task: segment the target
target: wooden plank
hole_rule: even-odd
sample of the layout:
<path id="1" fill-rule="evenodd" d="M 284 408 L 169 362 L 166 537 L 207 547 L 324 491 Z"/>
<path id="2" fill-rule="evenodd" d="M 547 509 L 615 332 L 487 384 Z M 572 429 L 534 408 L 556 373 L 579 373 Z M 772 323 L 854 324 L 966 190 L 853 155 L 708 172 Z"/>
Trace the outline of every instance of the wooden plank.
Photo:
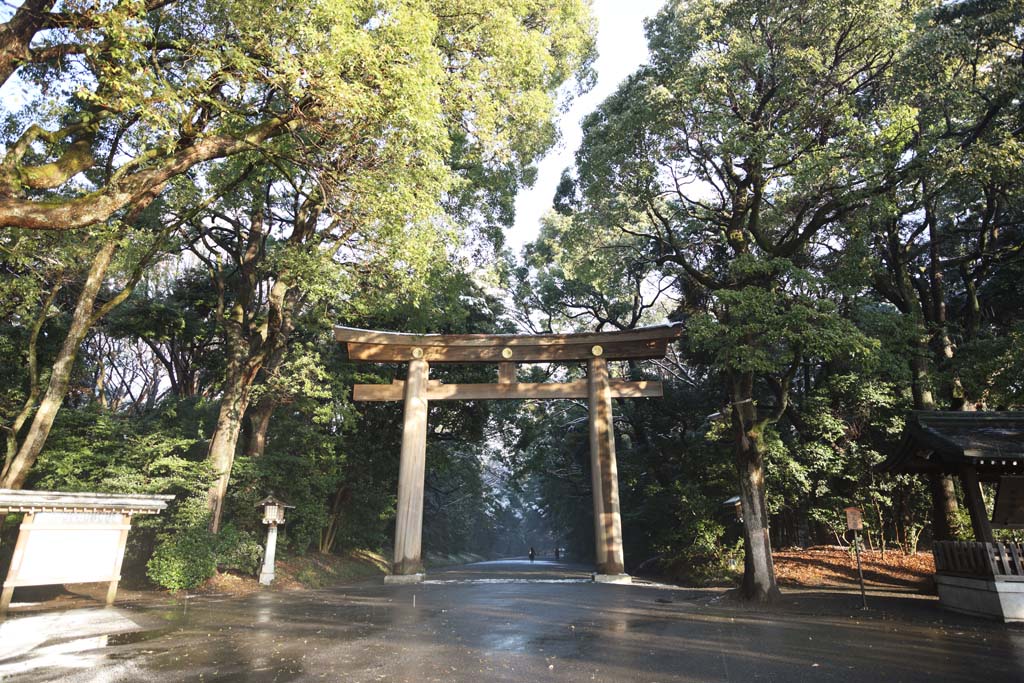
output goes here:
<path id="1" fill-rule="evenodd" d="M 1012 542 L 1007 544 L 1011 550 L 1013 571 L 1014 575 L 1020 576 L 1024 576 L 1024 558 L 1022 558 L 1021 549 L 1017 543 Z"/>
<path id="2" fill-rule="evenodd" d="M 412 334 L 369 330 L 339 326 L 334 327 L 334 337 L 338 342 L 377 345 L 431 346 L 493 346 L 498 348 L 524 346 L 553 346 L 572 344 L 592 346 L 615 342 L 628 342 L 658 339 L 667 340 L 680 338 L 683 327 L 679 324 L 671 324 L 638 328 L 619 331 L 552 334 Z"/>
<path id="3" fill-rule="evenodd" d="M 29 524 L 29 529 L 19 531 L 8 572 L 0 599 L 0 616 L 8 611 L 15 587 L 18 583 L 20 570 L 24 559 L 25 547 L 28 542 L 34 516 L 31 512 L 25 514 L 21 524 Z"/>
<path id="4" fill-rule="evenodd" d="M 523 383 L 493 384 L 428 384 L 426 388 L 426 400 L 431 401 L 458 400 L 494 400 L 507 399 L 514 400 L 537 399 L 580 399 L 588 397 L 588 382 L 583 380 L 564 383 Z M 638 398 L 663 396 L 663 384 L 659 381 L 630 381 L 616 380 L 609 383 L 612 398 Z M 389 385 L 358 384 L 353 386 L 353 400 L 358 402 L 369 401 L 403 401 L 403 383 L 394 383 Z"/>
<path id="5" fill-rule="evenodd" d="M 1000 567 L 1002 571 L 1000 573 L 1005 576 L 1012 575 L 1012 569 L 1009 561 L 1008 550 L 1005 543 L 998 542 L 994 544 L 999 553 Z"/>
<path id="6" fill-rule="evenodd" d="M 432 363 L 495 363 L 504 361 L 523 362 L 565 362 L 589 360 L 594 357 L 593 346 L 602 346 L 602 356 L 609 360 L 635 360 L 661 358 L 666 354 L 668 339 L 613 341 L 597 344 L 566 343 L 562 344 L 518 344 L 513 346 L 487 345 L 472 346 L 468 345 L 371 344 L 347 341 L 348 353 L 350 360 L 376 362 L 406 362 L 419 357 Z"/>
<path id="7" fill-rule="evenodd" d="M 942 572 L 945 568 L 944 547 L 941 541 L 933 543 L 932 550 L 937 572 Z"/>
<path id="8" fill-rule="evenodd" d="M 131 516 L 125 513 L 122 517 L 121 533 L 119 537 L 117 557 L 110 581 L 105 601 L 107 605 L 113 605 L 115 601 L 120 579 L 121 579 L 121 572 L 129 530 L 131 525 Z"/>
<path id="9" fill-rule="evenodd" d="M 512 362 L 502 362 L 498 364 L 498 380 L 499 384 L 511 384 L 516 382 L 516 364 Z"/>

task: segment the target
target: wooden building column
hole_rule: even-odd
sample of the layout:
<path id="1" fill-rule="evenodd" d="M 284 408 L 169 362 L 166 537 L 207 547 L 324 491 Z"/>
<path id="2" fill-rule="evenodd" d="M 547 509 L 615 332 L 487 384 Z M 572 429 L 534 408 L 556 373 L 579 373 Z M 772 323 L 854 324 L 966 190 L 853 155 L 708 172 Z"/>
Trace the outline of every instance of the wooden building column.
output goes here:
<path id="1" fill-rule="evenodd" d="M 0 616 L 6 615 L 13 597 L 13 593 L 18 582 L 19 576 L 25 555 L 25 547 L 34 521 L 35 513 L 29 511 L 23 517 L 5 582 L 0 597 Z"/>
<path id="2" fill-rule="evenodd" d="M 967 465 L 960 468 L 960 477 L 976 540 L 981 542 L 990 543 L 994 541 L 992 529 L 982 494 L 981 485 L 978 478 L 976 469 L 972 466 Z"/>
<path id="3" fill-rule="evenodd" d="M 597 356 L 588 360 L 589 433 L 594 506 L 596 561 L 597 573 L 603 575 L 619 575 L 624 573 L 624 558 L 623 554 L 611 394 L 607 362 L 595 348 Z"/>
<path id="4" fill-rule="evenodd" d="M 125 550 L 131 525 L 131 514 L 124 512 L 121 516 L 122 527 L 118 542 L 118 555 L 106 596 L 106 605 L 113 605 L 115 600 L 121 576 L 121 572 Z"/>
<path id="5" fill-rule="evenodd" d="M 404 386 L 404 418 L 400 462 L 393 576 L 417 575 L 422 573 L 421 549 L 428 403 L 426 395 L 429 367 L 427 361 L 419 358 L 409 362 L 408 376 Z"/>

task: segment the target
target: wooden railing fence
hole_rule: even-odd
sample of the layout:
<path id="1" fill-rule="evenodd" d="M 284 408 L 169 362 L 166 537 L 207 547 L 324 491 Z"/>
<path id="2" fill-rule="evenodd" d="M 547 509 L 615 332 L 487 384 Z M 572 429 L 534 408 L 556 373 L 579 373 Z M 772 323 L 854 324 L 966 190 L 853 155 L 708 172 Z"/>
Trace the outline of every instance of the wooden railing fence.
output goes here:
<path id="1" fill-rule="evenodd" d="M 991 578 L 1015 580 L 1024 580 L 1024 546 L 1017 543 L 994 542 L 994 543 L 955 541 L 939 541 L 932 546 L 937 572 Z"/>

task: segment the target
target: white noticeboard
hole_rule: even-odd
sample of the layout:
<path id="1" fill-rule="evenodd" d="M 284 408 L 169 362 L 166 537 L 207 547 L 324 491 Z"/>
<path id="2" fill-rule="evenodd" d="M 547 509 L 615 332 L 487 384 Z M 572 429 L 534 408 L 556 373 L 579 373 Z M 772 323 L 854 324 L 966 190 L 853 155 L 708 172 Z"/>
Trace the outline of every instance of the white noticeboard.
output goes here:
<path id="1" fill-rule="evenodd" d="M 133 514 L 157 514 L 166 508 L 173 495 L 161 495 L 20 490 L 0 488 L 0 514 L 20 513 L 24 515 L 0 596 L 0 619 L 6 613 L 17 587 L 62 584 L 109 582 L 106 603 L 112 604 L 116 596 L 125 549 Z"/>
<path id="2" fill-rule="evenodd" d="M 21 525 L 10 568 L 0 596 L 0 616 L 8 610 L 15 587 L 60 584 L 109 582 L 106 604 L 112 604 L 115 599 L 131 517 L 129 513 L 88 511 L 70 512 L 48 512 L 27 513 Z"/>
<path id="3" fill-rule="evenodd" d="M 19 586 L 95 582 L 116 580 L 120 567 L 123 549 L 122 538 L 130 527 L 125 515 L 113 513 L 77 512 L 72 513 L 54 512 L 35 513 L 26 538 L 16 581 Z"/>

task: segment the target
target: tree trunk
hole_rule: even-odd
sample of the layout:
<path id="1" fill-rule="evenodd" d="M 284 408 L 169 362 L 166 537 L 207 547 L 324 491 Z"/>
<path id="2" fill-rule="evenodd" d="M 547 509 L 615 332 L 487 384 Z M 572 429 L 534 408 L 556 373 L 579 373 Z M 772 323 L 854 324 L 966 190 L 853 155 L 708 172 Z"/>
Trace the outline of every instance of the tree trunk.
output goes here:
<path id="1" fill-rule="evenodd" d="M 351 489 L 347 486 L 339 486 L 332 501 L 331 509 L 327 524 L 320 534 L 319 551 L 322 553 L 330 553 L 334 546 L 340 525 L 341 515 L 345 506 L 351 499 Z"/>
<path id="2" fill-rule="evenodd" d="M 211 441 L 207 458 L 217 478 L 208 491 L 208 507 L 211 513 L 210 530 L 214 533 L 219 532 L 224 502 L 244 414 L 248 404 L 251 383 L 241 371 L 232 373 L 224 390 L 217 422 Z"/>
<path id="3" fill-rule="evenodd" d="M 954 482 L 951 476 L 939 474 L 930 474 L 928 478 L 932 501 L 932 531 L 934 540 L 954 540 L 954 531 L 956 527 L 959 507 L 957 501 Z"/>
<path id="4" fill-rule="evenodd" d="M 932 499 L 932 531 L 934 540 L 953 540 L 953 531 L 956 527 L 958 514 L 958 504 L 953 479 L 950 475 L 932 474 L 929 477 L 929 486 Z M 913 401 L 915 410 L 935 410 L 936 406 L 927 382 L 927 361 L 924 355 L 926 348 L 922 343 L 912 357 L 911 361 Z"/>
<path id="5" fill-rule="evenodd" d="M 763 453 L 761 443 L 763 425 L 757 421 L 756 407 L 753 402 L 753 377 L 751 373 L 740 373 L 733 380 L 733 395 L 732 418 L 735 441 L 735 462 L 739 478 L 743 520 L 745 563 L 741 594 L 747 600 L 759 602 L 773 601 L 780 596 L 775 576 L 769 534 L 769 523 L 765 495 L 765 483 Z"/>
<path id="6" fill-rule="evenodd" d="M 48 14 L 56 3 L 55 0 L 29 0 L 21 5 L 10 19 L 0 26 L 0 83 L 5 83 L 20 66 L 28 61 L 30 54 L 29 47 L 34 36 L 47 25 Z"/>
<path id="7" fill-rule="evenodd" d="M 277 368 L 284 359 L 292 326 L 292 313 L 301 295 L 286 273 L 279 273 L 266 295 L 266 316 L 262 324 L 256 324 L 262 313 L 258 295 L 261 282 L 259 267 L 266 257 L 267 217 L 263 206 L 255 208 L 249 218 L 248 230 L 235 246 L 238 267 L 230 279 L 236 297 L 229 314 L 225 309 L 225 292 L 229 279 L 218 260 L 213 273 L 214 284 L 219 290 L 217 316 L 223 328 L 230 356 L 217 425 L 213 434 L 207 458 L 218 478 L 208 490 L 208 507 L 211 513 L 210 530 L 217 534 L 221 525 L 225 497 L 233 463 L 253 384 L 261 370 Z M 288 241 L 300 245 L 316 225 L 315 217 L 310 216 L 308 224 L 298 220 Z M 266 425 L 263 426 L 261 439 L 265 438 Z"/>
<path id="8" fill-rule="evenodd" d="M 54 363 L 46 391 L 34 416 L 29 430 L 16 455 L 0 477 L 0 487 L 18 489 L 23 486 L 30 470 L 44 446 L 58 411 L 65 397 L 78 350 L 92 325 L 94 304 L 113 256 L 117 249 L 117 241 L 111 240 L 102 246 L 93 259 L 84 285 L 77 302 L 68 331 Z"/>
<path id="9" fill-rule="evenodd" d="M 25 423 L 31 415 L 39 395 L 40 389 L 38 366 L 38 340 L 42 329 L 48 317 L 48 311 L 62 286 L 59 281 L 51 289 L 41 305 L 39 314 L 31 329 L 26 356 L 26 360 L 28 371 L 28 391 L 22 408 L 16 416 L 9 427 L 4 427 L 7 432 L 5 458 L 0 473 L 0 478 L 4 476 L 17 454 L 18 448 L 18 436 Z"/>
<path id="10" fill-rule="evenodd" d="M 248 413 L 249 426 L 249 437 L 246 446 L 246 456 L 253 458 L 262 457 L 265 451 L 268 428 L 272 417 L 279 402 L 272 397 L 265 394 Z"/>
<path id="11" fill-rule="evenodd" d="M 260 370 L 265 367 L 276 367 L 283 359 L 291 326 L 289 316 L 290 310 L 280 305 L 282 323 L 274 328 L 268 338 L 260 344 L 253 346 L 246 338 L 241 312 L 237 309 L 225 324 L 228 342 L 232 355 L 228 370 L 216 428 L 211 439 L 208 460 L 218 478 L 208 491 L 208 506 L 211 513 L 210 530 L 214 533 L 218 533 L 221 523 L 224 500 L 246 411 L 249 405 L 251 388 Z M 265 416 L 268 424 L 272 410 Z M 263 439 L 268 425 L 263 425 Z"/>
<path id="12" fill-rule="evenodd" d="M 911 371 L 913 404 L 915 410 L 935 410 L 935 405 L 933 395 L 928 383 L 928 364 L 925 355 L 927 349 L 922 342 L 912 353 L 910 363 Z"/>

